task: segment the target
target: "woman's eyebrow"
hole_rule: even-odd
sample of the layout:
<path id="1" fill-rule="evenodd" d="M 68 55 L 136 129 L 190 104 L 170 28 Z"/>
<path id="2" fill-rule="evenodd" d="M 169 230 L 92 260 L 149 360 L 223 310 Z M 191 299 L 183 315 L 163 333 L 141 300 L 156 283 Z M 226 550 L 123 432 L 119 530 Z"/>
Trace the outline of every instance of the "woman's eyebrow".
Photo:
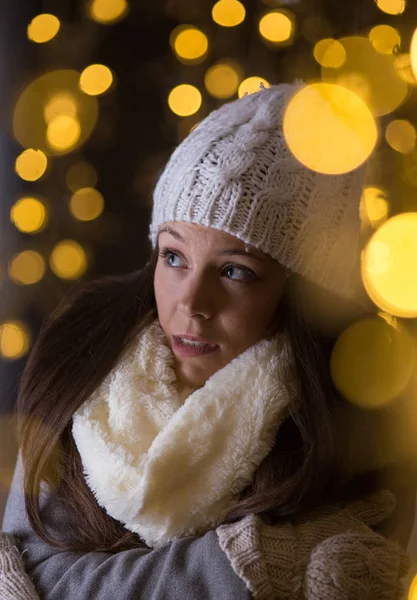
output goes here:
<path id="1" fill-rule="evenodd" d="M 237 255 L 248 256 L 256 259 L 262 262 L 264 261 L 261 257 L 243 249 L 239 249 L 227 248 L 229 249 L 224 249 L 217 251 L 217 255 Z M 164 232 L 171 234 L 175 239 L 183 243 L 187 243 L 185 239 L 180 235 L 180 233 L 168 226 L 164 226 L 164 227 L 160 229 L 158 235 Z"/>

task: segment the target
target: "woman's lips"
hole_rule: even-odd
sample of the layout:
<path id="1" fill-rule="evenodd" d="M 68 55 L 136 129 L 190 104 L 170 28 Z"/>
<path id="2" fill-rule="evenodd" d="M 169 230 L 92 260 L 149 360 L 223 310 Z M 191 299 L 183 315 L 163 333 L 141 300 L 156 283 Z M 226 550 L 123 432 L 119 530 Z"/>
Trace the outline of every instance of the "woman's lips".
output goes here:
<path id="1" fill-rule="evenodd" d="M 185 356 L 199 356 L 212 353 L 218 350 L 220 346 L 216 345 L 194 346 L 195 345 L 183 343 L 179 337 L 173 335 L 173 350 L 178 354 Z"/>

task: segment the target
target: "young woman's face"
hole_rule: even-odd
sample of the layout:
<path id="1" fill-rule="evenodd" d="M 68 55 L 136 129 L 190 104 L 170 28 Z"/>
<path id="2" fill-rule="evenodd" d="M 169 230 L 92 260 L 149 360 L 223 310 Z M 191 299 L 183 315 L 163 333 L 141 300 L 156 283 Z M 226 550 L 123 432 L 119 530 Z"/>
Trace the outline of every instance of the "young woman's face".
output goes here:
<path id="1" fill-rule="evenodd" d="M 177 378 L 182 386 L 201 387 L 210 376 L 223 367 L 253 344 L 267 335 L 283 292 L 285 277 L 284 267 L 262 252 L 244 243 L 230 234 L 211 228 L 184 222 L 171 222 L 161 227 L 158 240 L 159 254 L 154 280 L 154 287 L 159 321 L 174 355 Z M 200 337 L 216 345 L 215 350 L 209 353 L 194 355 L 197 349 L 176 339 L 187 334 L 196 337 Z"/>

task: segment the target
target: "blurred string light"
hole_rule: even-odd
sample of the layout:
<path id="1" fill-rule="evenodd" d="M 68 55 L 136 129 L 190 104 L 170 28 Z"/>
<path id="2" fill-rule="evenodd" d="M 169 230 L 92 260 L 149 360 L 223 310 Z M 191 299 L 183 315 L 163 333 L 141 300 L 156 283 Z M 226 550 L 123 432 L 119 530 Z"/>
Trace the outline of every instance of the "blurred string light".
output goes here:
<path id="1" fill-rule="evenodd" d="M 408 600 L 417 600 L 417 575 L 415 575 L 411 584 L 408 596 Z"/>
<path id="2" fill-rule="evenodd" d="M 409 53 L 401 53 L 396 55 L 394 61 L 394 67 L 398 76 L 404 81 L 410 85 L 417 86 L 417 80 L 413 72 L 411 64 L 411 58 Z"/>
<path id="3" fill-rule="evenodd" d="M 186 64 L 192 63 L 195 64 L 202 62 L 206 57 L 208 49 L 208 37 L 199 29 L 191 25 L 179 25 L 171 32 L 169 38 L 171 47 L 176 55 L 177 59 Z"/>
<path id="4" fill-rule="evenodd" d="M 36 16 L 29 25 L 27 29 L 27 35 L 29 40 L 38 43 L 44 43 L 49 41 L 56 36 L 60 28 L 60 20 L 55 16 L 49 13 L 45 13 Z"/>
<path id="5" fill-rule="evenodd" d="M 410 212 L 400 214 L 390 218 L 376 231 L 368 242 L 362 254 L 361 261 L 361 268 L 362 278 L 366 291 L 373 302 L 384 311 L 399 317 L 410 318 L 417 318 L 417 271 L 415 267 L 417 259 L 417 213 Z"/>
<path id="6" fill-rule="evenodd" d="M 232 97 L 237 91 L 241 78 L 241 71 L 237 63 L 230 61 L 221 61 L 211 66 L 206 72 L 204 78 L 205 87 L 210 95 L 216 98 L 225 99 Z"/>
<path id="7" fill-rule="evenodd" d="M 81 74 L 79 83 L 81 91 L 91 96 L 101 95 L 109 89 L 113 82 L 113 75 L 110 69 L 106 66 L 102 64 L 93 64 L 84 69 Z"/>
<path id="8" fill-rule="evenodd" d="M 264 86 L 266 88 L 270 87 L 270 84 L 265 78 L 257 76 L 252 76 L 243 80 L 240 84 L 238 90 L 238 97 L 240 98 L 247 94 L 249 95 L 257 92 L 260 90 L 260 86 Z"/>
<path id="9" fill-rule="evenodd" d="M 410 48 L 410 57 L 411 65 L 415 78 L 417 78 L 417 30 L 416 28 L 412 37 Z"/>
<path id="10" fill-rule="evenodd" d="M 231 27 L 239 25 L 245 19 L 246 11 L 242 3 L 237 0 L 220 0 L 215 3 L 212 9 L 212 19 L 219 25 L 226 27 Z"/>
<path id="11" fill-rule="evenodd" d="M 262 37 L 269 42 L 276 44 L 288 43 L 292 41 L 295 29 L 295 17 L 290 11 L 284 10 L 275 10 L 264 15 L 259 22 L 259 31 Z"/>
<path id="12" fill-rule="evenodd" d="M 346 51 L 342 44 L 333 38 L 326 38 L 316 42 L 313 52 L 315 60 L 323 67 L 332 68 L 337 68 L 341 66 L 346 59 Z"/>
<path id="13" fill-rule="evenodd" d="M 44 260 L 40 253 L 32 250 L 26 250 L 13 257 L 9 264 L 8 273 L 10 279 L 19 284 L 24 285 L 28 285 L 36 283 L 42 279 L 45 273 L 46 268 Z"/>
<path id="14" fill-rule="evenodd" d="M 368 36 L 374 48 L 379 52 L 385 54 L 391 54 L 401 46 L 401 37 L 398 30 L 388 25 L 382 25 L 377 25 L 371 29 Z"/>
<path id="15" fill-rule="evenodd" d="M 126 0 L 90 0 L 88 11 L 88 15 L 94 20 L 102 24 L 112 24 L 124 18 L 128 14 L 129 6 Z"/>
<path id="16" fill-rule="evenodd" d="M 31 197 L 23 197 L 16 202 L 11 208 L 10 217 L 12 223 L 21 231 L 27 233 L 37 233 L 43 230 L 47 222 L 47 212 L 43 203 L 38 199 Z"/>
<path id="17" fill-rule="evenodd" d="M 389 205 L 387 197 L 383 190 L 377 187 L 366 186 L 363 191 L 360 202 L 360 215 L 362 226 L 369 226 L 376 228 L 386 221 L 388 216 Z"/>
<path id="18" fill-rule="evenodd" d="M 17 158 L 15 164 L 15 171 L 21 178 L 27 181 L 34 181 L 40 178 L 45 173 L 47 166 L 47 159 L 45 155 L 42 151 L 29 148 L 21 153 Z"/>
<path id="19" fill-rule="evenodd" d="M 46 134 L 47 142 L 50 148 L 57 152 L 67 152 L 76 146 L 81 134 L 81 127 L 78 119 L 68 115 L 63 115 L 53 118 L 48 124 Z"/>
<path id="20" fill-rule="evenodd" d="M 94 167 L 89 163 L 85 161 L 79 161 L 75 163 L 68 169 L 66 177 L 66 182 L 69 189 L 74 192 L 81 188 L 90 187 L 94 187 L 97 182 L 97 173 Z"/>
<path id="21" fill-rule="evenodd" d="M 13 133 L 21 145 L 26 148 L 36 148 L 43 151 L 47 155 L 61 155 L 77 148 L 87 140 L 95 126 L 98 114 L 98 106 L 97 99 L 82 92 L 79 87 L 80 73 L 74 70 L 61 70 L 46 73 L 37 78 L 28 85 L 19 96 L 14 109 L 13 120 Z"/>
<path id="22" fill-rule="evenodd" d="M 286 141 L 291 151 L 300 162 L 312 170 L 327 174 L 339 174 L 348 172 L 358 167 L 370 156 L 376 144 L 378 133 L 375 121 L 369 109 L 360 97 L 351 91 L 338 85 L 317 83 L 304 87 L 291 98 L 284 115 L 283 130 Z"/>
<path id="23" fill-rule="evenodd" d="M 20 321 L 7 321 L 0 324 L 0 353 L 4 359 L 16 360 L 27 354 L 30 344 L 30 336 L 29 331 L 26 325 Z"/>
<path id="24" fill-rule="evenodd" d="M 49 260 L 50 268 L 59 278 L 72 280 L 80 278 L 85 272 L 87 268 L 87 259 L 86 254 L 82 246 L 73 240 L 67 239 L 60 242 L 54 247 Z"/>
<path id="25" fill-rule="evenodd" d="M 74 217 L 82 221 L 90 221 L 96 219 L 104 211 L 104 199 L 101 193 L 97 190 L 91 187 L 86 187 L 78 190 L 73 194 L 70 200 L 70 210 Z"/>
<path id="26" fill-rule="evenodd" d="M 400 106 L 406 98 L 408 93 L 408 84 L 398 77 L 394 65 L 395 57 L 391 54 L 383 54 L 375 50 L 370 40 L 364 37 L 351 36 L 337 40 L 344 46 L 346 53 L 346 59 L 338 69 L 322 67 L 322 77 L 325 82 L 338 84 L 350 89 L 362 98 L 375 116 L 388 114 Z"/>
<path id="27" fill-rule="evenodd" d="M 379 9 L 384 12 L 391 15 L 397 15 L 403 13 L 405 9 L 406 4 L 406 0 L 376 0 L 376 3 Z"/>
<path id="28" fill-rule="evenodd" d="M 385 135 L 388 144 L 395 150 L 401 153 L 406 154 L 412 152 L 416 144 L 416 131 L 413 125 L 408 120 L 394 120 L 389 123 L 386 128 Z"/>
<path id="29" fill-rule="evenodd" d="M 388 314 L 387 319 L 379 317 L 371 317 L 357 321 L 345 330 L 337 340 L 332 352 L 331 361 L 331 375 L 336 386 L 343 395 L 354 404 L 366 409 L 374 409 L 385 405 L 394 399 L 405 389 L 411 378 L 415 365 L 415 350 L 413 338 L 404 326 L 401 326 Z"/>
<path id="30" fill-rule="evenodd" d="M 202 102 L 202 97 L 200 91 L 194 86 L 187 84 L 180 84 L 171 90 L 168 97 L 168 104 L 172 112 L 180 116 L 190 116 L 198 111 Z"/>

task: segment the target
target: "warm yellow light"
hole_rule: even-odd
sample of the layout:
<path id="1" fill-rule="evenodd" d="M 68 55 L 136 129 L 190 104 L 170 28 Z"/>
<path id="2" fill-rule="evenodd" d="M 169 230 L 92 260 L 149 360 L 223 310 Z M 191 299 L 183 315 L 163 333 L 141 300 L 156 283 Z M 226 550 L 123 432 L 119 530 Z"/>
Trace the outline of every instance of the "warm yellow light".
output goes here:
<path id="1" fill-rule="evenodd" d="M 265 79 L 261 77 L 257 76 L 253 76 L 247 78 L 240 83 L 238 90 L 238 97 L 241 98 L 246 94 L 250 95 L 259 91 L 262 90 L 262 85 L 266 88 L 270 87 L 269 82 Z"/>
<path id="2" fill-rule="evenodd" d="M 203 32 L 195 27 L 190 26 L 185 28 L 183 26 L 177 34 L 173 36 L 173 48 L 178 57 L 183 59 L 192 61 L 203 57 L 207 53 L 208 47 L 208 38 Z"/>
<path id="3" fill-rule="evenodd" d="M 29 25 L 27 29 L 27 34 L 29 39 L 37 43 L 44 43 L 49 41 L 55 37 L 60 28 L 60 20 L 55 16 L 49 13 L 45 13 L 36 16 Z"/>
<path id="4" fill-rule="evenodd" d="M 90 17 L 102 24 L 111 24 L 123 18 L 127 15 L 129 8 L 128 4 L 126 0 L 92 0 L 89 12 Z"/>
<path id="5" fill-rule="evenodd" d="M 80 89 L 85 93 L 92 96 L 100 95 L 109 89 L 113 81 L 113 76 L 111 71 L 107 66 L 100 64 L 94 64 L 89 66 L 81 73 L 80 80 Z"/>
<path id="6" fill-rule="evenodd" d="M 73 118 L 77 118 L 77 104 L 75 98 L 69 93 L 62 92 L 56 94 L 49 99 L 46 104 L 44 110 L 44 118 L 46 123 L 50 123 L 55 118 L 61 116 L 69 116 Z"/>
<path id="7" fill-rule="evenodd" d="M 398 77 L 394 66 L 395 58 L 394 54 L 383 54 L 375 49 L 368 38 L 356 36 L 342 38 L 338 40 L 344 47 L 346 52 L 346 59 L 339 68 L 328 68 L 322 67 L 322 78 L 324 82 L 337 84 L 348 88 L 361 97 L 368 106 L 374 116 L 380 116 L 392 112 L 404 102 L 408 93 L 408 85 Z"/>
<path id="8" fill-rule="evenodd" d="M 360 203 L 360 215 L 362 224 L 377 227 L 387 220 L 389 206 L 387 198 L 384 192 L 379 188 L 370 186 L 366 186 L 363 191 Z"/>
<path id="9" fill-rule="evenodd" d="M 76 191 L 71 198 L 70 203 L 70 210 L 74 217 L 80 220 L 85 221 L 95 220 L 104 210 L 104 200 L 102 194 L 97 190 L 90 187 L 82 188 Z"/>
<path id="10" fill-rule="evenodd" d="M 333 38 L 325 38 L 316 43 L 313 52 L 315 60 L 322 66 L 328 68 L 337 68 L 341 66 L 346 59 L 346 51 L 342 44 Z"/>
<path id="11" fill-rule="evenodd" d="M 391 54 L 396 49 L 398 49 L 401 43 L 401 37 L 398 31 L 394 28 L 388 25 L 377 25 L 370 30 L 369 34 L 369 38 L 374 48 L 379 52 L 386 54 Z"/>
<path id="12" fill-rule="evenodd" d="M 373 409 L 387 404 L 399 395 L 410 381 L 415 365 L 415 351 L 413 338 L 404 326 L 390 324 L 389 319 L 375 317 L 371 317 L 356 322 L 343 332 L 335 344 L 331 359 L 331 375 L 336 386 L 349 401 L 366 409 Z"/>
<path id="13" fill-rule="evenodd" d="M 376 3 L 379 9 L 387 14 L 396 15 L 403 13 L 405 9 L 406 1 L 404 0 L 376 0 Z"/>
<path id="14" fill-rule="evenodd" d="M 413 125 L 409 121 L 398 119 L 390 122 L 386 128 L 385 135 L 388 144 L 395 150 L 401 153 L 406 154 L 412 152 L 416 144 L 416 131 Z"/>
<path id="15" fill-rule="evenodd" d="M 417 79 L 417 30 L 416 28 L 412 37 L 410 48 L 410 55 L 411 65 L 413 72 L 415 78 Z"/>
<path id="16" fill-rule="evenodd" d="M 238 88 L 240 76 L 236 69 L 233 65 L 225 63 L 217 63 L 209 68 L 206 73 L 204 79 L 206 89 L 212 96 L 221 99 L 225 99 L 229 98 L 235 94 Z"/>
<path id="17" fill-rule="evenodd" d="M 200 91 L 194 86 L 187 84 L 181 84 L 172 89 L 168 97 L 168 103 L 171 110 L 176 114 L 180 116 L 188 116 L 197 112 L 201 106 L 202 98 Z"/>
<path id="18" fill-rule="evenodd" d="M 411 584 L 408 596 L 408 600 L 417 600 L 417 575 L 415 575 Z"/>
<path id="19" fill-rule="evenodd" d="M 417 213 L 409 213 L 398 214 L 385 222 L 372 236 L 362 254 L 361 266 L 362 278 L 366 291 L 373 302 L 383 310 L 398 317 L 411 318 L 417 317 L 417 271 L 416 267 L 417 259 Z"/>
<path id="20" fill-rule="evenodd" d="M 94 187 L 97 182 L 97 173 L 94 167 L 86 161 L 80 161 L 73 164 L 68 170 L 66 178 L 66 182 L 69 189 L 74 192 L 85 187 Z"/>
<path id="21" fill-rule="evenodd" d="M 63 279 L 77 279 L 83 275 L 87 268 L 87 258 L 84 250 L 76 241 L 67 239 L 60 242 L 56 245 L 51 254 L 49 263 L 52 271 L 59 277 Z"/>
<path id="22" fill-rule="evenodd" d="M 267 40 L 274 43 L 286 42 L 291 38 L 294 28 L 294 21 L 287 12 L 277 10 L 266 14 L 261 19 L 259 23 L 259 30 L 261 35 Z"/>
<path id="23" fill-rule="evenodd" d="M 409 53 L 402 53 L 395 56 L 394 67 L 398 76 L 404 81 L 413 86 L 417 86 L 417 80 L 413 72 L 411 62 L 411 58 Z"/>
<path id="24" fill-rule="evenodd" d="M 47 165 L 47 159 L 44 153 L 39 150 L 29 149 L 22 152 L 16 159 L 15 168 L 17 174 L 23 179 L 27 181 L 34 181 L 40 178 L 45 172 Z"/>
<path id="25" fill-rule="evenodd" d="M 0 325 L 0 352 L 4 359 L 13 359 L 15 360 L 20 358 L 26 354 L 29 348 L 30 340 L 29 332 L 25 324 L 19 321 L 6 321 Z"/>
<path id="26" fill-rule="evenodd" d="M 355 94 L 349 90 L 336 85 L 321 83 L 307 85 L 291 98 L 284 115 L 283 128 L 285 139 L 291 151 L 300 162 L 312 170 L 328 174 L 340 174 L 353 170 L 364 162 L 371 154 L 376 144 L 378 133 L 374 118 L 365 103 Z"/>
<path id="27" fill-rule="evenodd" d="M 46 138 L 50 147 L 56 151 L 67 151 L 73 148 L 79 140 L 81 132 L 81 128 L 78 119 L 68 116 L 63 115 L 54 118 L 48 125 L 46 133 Z"/>
<path id="28" fill-rule="evenodd" d="M 12 207 L 10 217 L 15 226 L 21 231 L 27 233 L 35 233 L 41 231 L 44 227 L 46 223 L 47 217 L 45 206 L 38 199 L 31 197 L 24 197 L 17 201 Z"/>
<path id="29" fill-rule="evenodd" d="M 45 273 L 45 262 L 42 256 L 38 252 L 31 250 L 26 250 L 13 257 L 9 264 L 8 275 L 16 283 L 24 285 L 28 285 L 36 283 L 41 280 Z"/>
<path id="30" fill-rule="evenodd" d="M 239 25 L 245 18 L 246 12 L 245 8 L 242 3 L 237 0 L 220 0 L 212 7 L 212 18 L 217 24 L 226 27 L 231 27 Z"/>

